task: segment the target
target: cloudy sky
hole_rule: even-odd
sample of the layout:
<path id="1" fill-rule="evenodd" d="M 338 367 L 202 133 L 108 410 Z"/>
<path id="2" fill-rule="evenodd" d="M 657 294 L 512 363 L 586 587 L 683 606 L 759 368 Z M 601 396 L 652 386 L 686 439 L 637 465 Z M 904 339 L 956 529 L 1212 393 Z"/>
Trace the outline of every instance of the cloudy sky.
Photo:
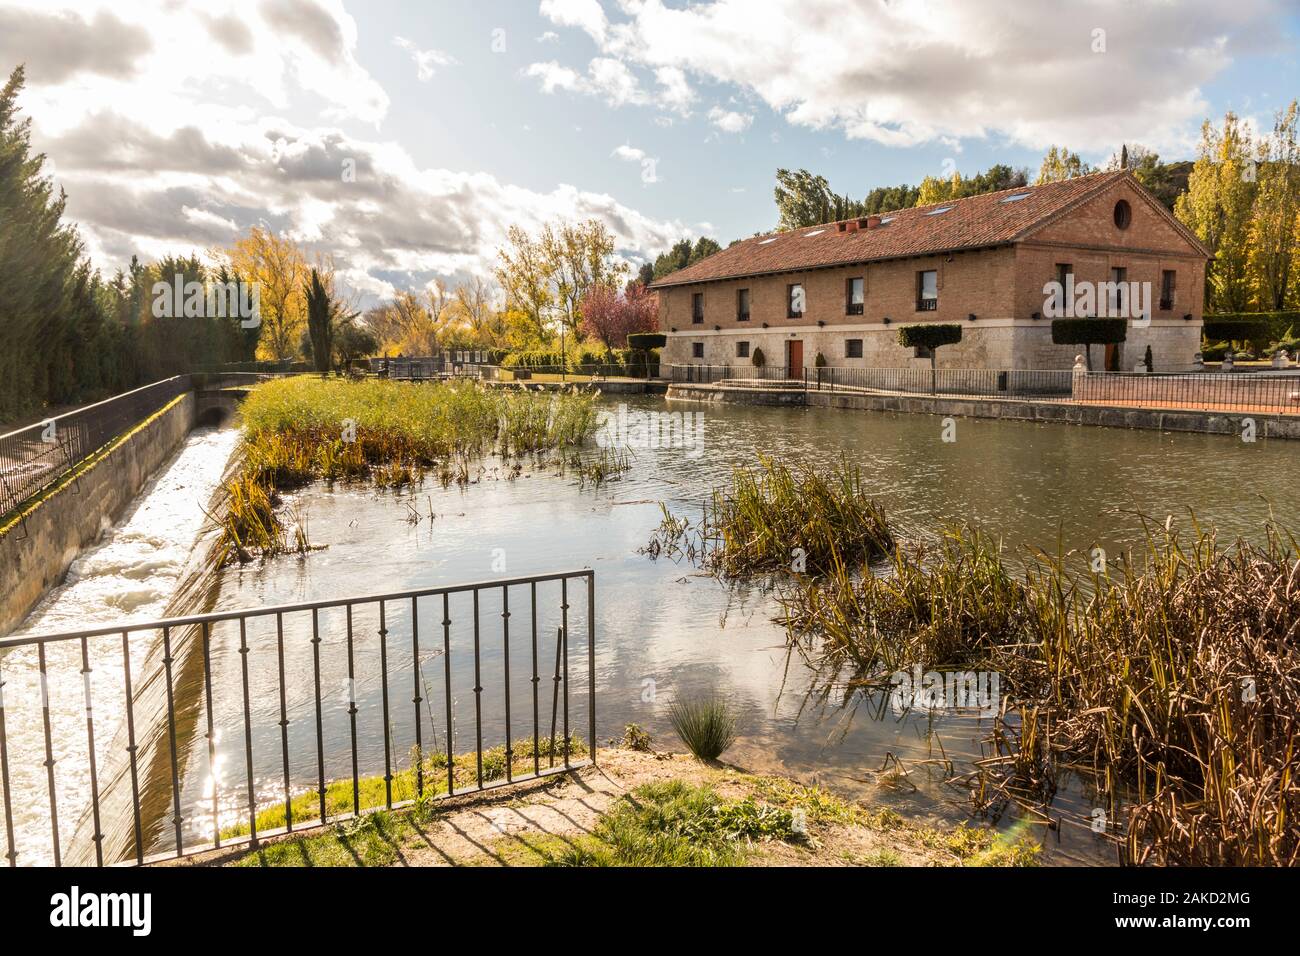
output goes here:
<path id="1" fill-rule="evenodd" d="M 446 0 L 134 0 L 130 3 L 0 0 L 0 70 L 26 63 L 29 85 L 21 101 L 96 263 L 111 273 L 131 257 L 204 250 L 262 222 L 336 258 L 351 285 L 367 297 L 491 270 L 494 251 L 510 223 L 532 226 L 555 217 L 604 219 L 631 261 L 655 254 L 683 234 L 729 240 L 772 227 L 774 169 L 807 166 L 857 197 L 871 188 L 1002 163 L 1036 167 L 1046 145 L 1060 142 L 1099 163 L 1124 140 L 1142 142 L 1169 158 L 1191 158 L 1202 119 L 1232 109 L 1266 127 L 1274 110 L 1300 93 L 1299 10 L 1294 0 Z"/>

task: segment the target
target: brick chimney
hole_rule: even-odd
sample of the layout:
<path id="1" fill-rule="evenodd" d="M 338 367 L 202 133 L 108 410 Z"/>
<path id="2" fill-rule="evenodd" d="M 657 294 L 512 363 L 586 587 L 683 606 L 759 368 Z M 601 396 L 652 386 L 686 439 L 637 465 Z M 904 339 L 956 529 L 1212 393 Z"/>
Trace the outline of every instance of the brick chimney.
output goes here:
<path id="1" fill-rule="evenodd" d="M 881 222 L 881 217 L 878 215 L 872 215 L 858 221 L 862 228 L 873 229 L 878 228 Z"/>

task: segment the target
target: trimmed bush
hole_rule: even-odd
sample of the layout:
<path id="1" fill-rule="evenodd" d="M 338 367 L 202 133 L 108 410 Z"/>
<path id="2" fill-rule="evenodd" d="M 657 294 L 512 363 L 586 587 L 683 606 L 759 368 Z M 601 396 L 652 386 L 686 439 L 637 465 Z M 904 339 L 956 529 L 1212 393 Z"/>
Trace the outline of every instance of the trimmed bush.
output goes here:
<path id="1" fill-rule="evenodd" d="M 932 376 L 931 393 L 936 392 L 936 350 L 943 346 L 960 342 L 962 337 L 962 327 L 958 324 L 923 324 L 906 326 L 900 328 L 898 342 L 905 347 L 926 349 L 929 355 Z"/>
<path id="2" fill-rule="evenodd" d="M 627 341 L 629 348 L 647 351 L 664 347 L 667 343 L 667 335 L 660 333 L 632 333 L 627 336 Z"/>
<path id="3" fill-rule="evenodd" d="M 1204 321 L 1207 327 L 1213 323 L 1242 321 L 1253 322 L 1265 322 L 1269 328 L 1263 337 L 1271 341 L 1279 340 L 1286 337 L 1292 327 L 1300 326 L 1300 311 L 1283 311 L 1248 313 L 1219 313 L 1204 316 Z M 1214 341 L 1214 337 L 1206 333 L 1207 337 Z"/>
<path id="4" fill-rule="evenodd" d="M 899 343 L 905 347 L 914 348 L 925 348 L 932 351 L 944 345 L 955 344 L 962 340 L 962 327 L 958 324 L 922 324 L 905 326 L 899 330 Z"/>
<path id="5" fill-rule="evenodd" d="M 765 364 L 765 357 L 761 347 L 756 347 L 752 353 L 751 359 L 752 365 L 756 368 L 762 368 Z"/>
<path id="6" fill-rule="evenodd" d="M 1231 318 L 1216 316 L 1205 318 L 1203 328 L 1203 336 L 1210 341 L 1222 341 L 1258 344 L 1261 348 L 1272 338 L 1271 323 L 1265 318 L 1257 316 L 1235 316 Z"/>
<path id="7" fill-rule="evenodd" d="M 628 348 L 621 359 L 626 367 L 629 376 L 649 378 L 651 374 L 658 374 L 657 350 L 667 344 L 667 336 L 661 333 L 631 333 L 627 337 Z"/>
<path id="8" fill-rule="evenodd" d="M 1219 342 L 1215 343 L 1203 342 L 1201 349 L 1202 360 L 1211 362 L 1222 361 L 1230 348 L 1230 344 L 1226 342 Z"/>
<path id="9" fill-rule="evenodd" d="M 502 360 L 500 364 L 504 367 L 511 368 L 518 367 L 529 368 L 558 367 L 564 364 L 564 356 L 559 351 L 543 350 L 522 350 L 508 353 Z"/>
<path id="10" fill-rule="evenodd" d="M 828 365 L 825 356 L 819 351 L 816 356 L 814 364 L 815 368 L 824 368 Z"/>
<path id="11" fill-rule="evenodd" d="M 1121 318 L 1066 318 L 1053 320 L 1051 324 L 1052 340 L 1055 345 L 1084 345 L 1087 368 L 1091 371 L 1091 345 L 1096 344 L 1104 345 L 1121 343 L 1126 340 L 1128 320 Z"/>

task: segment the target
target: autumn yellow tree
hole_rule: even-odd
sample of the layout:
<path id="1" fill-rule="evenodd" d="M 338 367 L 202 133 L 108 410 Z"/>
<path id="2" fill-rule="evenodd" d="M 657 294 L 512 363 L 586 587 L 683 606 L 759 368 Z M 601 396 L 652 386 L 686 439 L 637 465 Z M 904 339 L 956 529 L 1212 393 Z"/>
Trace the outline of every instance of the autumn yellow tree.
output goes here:
<path id="1" fill-rule="evenodd" d="M 952 177 L 948 179 L 928 176 L 924 177 L 920 186 L 916 206 L 923 206 L 959 198 L 963 195 L 964 184 L 960 172 L 954 171 Z"/>
<path id="2" fill-rule="evenodd" d="M 1297 101 L 1292 101 L 1288 107 L 1276 114 L 1272 133 L 1261 140 L 1256 151 L 1258 174 L 1248 234 L 1248 259 L 1249 279 L 1259 308 L 1266 311 L 1283 309 L 1292 298 L 1297 250 L 1297 230 L 1300 226 L 1300 150 L 1297 144 Z"/>
<path id="3" fill-rule="evenodd" d="M 453 291 L 457 318 L 463 325 L 470 339 L 476 344 L 487 346 L 497 346 L 502 327 L 498 313 L 494 306 L 494 293 L 491 283 L 482 276 L 473 276 L 470 280 L 457 284 Z"/>
<path id="4" fill-rule="evenodd" d="M 306 327 L 306 304 L 304 290 L 309 270 L 304 254 L 292 240 L 260 227 L 253 227 L 247 236 L 237 240 L 223 255 L 234 272 L 256 283 L 259 295 L 262 330 L 258 350 L 260 358 L 279 360 L 291 359 L 298 353 L 303 331 Z"/>
<path id="5" fill-rule="evenodd" d="M 552 288 L 552 269 L 542 244 L 519 225 L 512 225 L 507 232 L 507 244 L 498 250 L 498 266 L 495 274 L 506 296 L 507 310 L 516 314 L 527 334 L 539 344 L 547 344 L 553 336 L 549 323 L 555 300 Z"/>
<path id="6" fill-rule="evenodd" d="M 554 299 L 558 307 L 559 315 L 573 341 L 577 342 L 582 319 L 581 304 L 588 294 L 598 288 L 620 289 L 629 267 L 615 258 L 616 239 L 602 221 L 591 219 L 580 223 L 562 222 L 554 226 L 546 225 L 541 232 L 541 246 L 550 268 Z"/>
<path id="7" fill-rule="evenodd" d="M 1065 180 L 1088 174 L 1094 171 L 1090 165 L 1082 160 L 1077 153 L 1070 152 L 1066 147 L 1051 145 L 1045 154 L 1035 185 Z"/>
<path id="8" fill-rule="evenodd" d="M 1198 236 L 1214 254 L 1206 275 L 1206 301 L 1209 312 L 1236 312 L 1249 310 L 1253 296 L 1249 270 L 1250 222 L 1253 209 L 1258 166 L 1253 154 L 1250 134 L 1240 123 L 1235 114 L 1227 112 L 1221 130 L 1207 120 L 1203 125 L 1199 154 L 1189 178 L 1187 191 L 1175 202 L 1175 215 Z"/>
<path id="9" fill-rule="evenodd" d="M 629 267 L 617 258 L 615 237 L 601 221 L 594 219 L 579 223 L 546 224 L 535 238 L 519 226 L 511 226 L 506 243 L 499 251 L 496 277 L 505 293 L 508 310 L 525 317 L 536 345 L 548 345 L 554 337 L 556 325 L 561 327 L 575 344 L 578 340 L 581 321 L 581 303 L 591 290 L 600 286 L 621 287 Z"/>

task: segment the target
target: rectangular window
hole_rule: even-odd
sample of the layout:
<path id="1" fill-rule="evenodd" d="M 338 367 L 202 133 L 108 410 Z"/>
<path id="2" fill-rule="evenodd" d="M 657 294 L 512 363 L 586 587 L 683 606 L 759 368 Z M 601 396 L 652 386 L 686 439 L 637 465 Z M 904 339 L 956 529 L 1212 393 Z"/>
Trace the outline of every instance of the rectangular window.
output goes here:
<path id="1" fill-rule="evenodd" d="M 937 272 L 933 270 L 925 270 L 917 273 L 917 311 L 933 311 L 937 309 L 938 292 L 937 287 Z"/>
<path id="2" fill-rule="evenodd" d="M 698 359 L 704 359 L 704 342 L 694 342 L 692 345 L 692 357 Z"/>
<path id="3" fill-rule="evenodd" d="M 1068 283 L 1068 278 L 1072 273 L 1072 264 L 1066 263 L 1056 263 L 1056 281 L 1064 290 Z"/>
<path id="4" fill-rule="evenodd" d="M 864 315 L 864 281 L 862 277 L 854 277 L 846 280 L 846 315 Z"/>
<path id="5" fill-rule="evenodd" d="M 788 284 L 788 295 L 787 299 L 788 303 L 788 318 L 801 318 L 804 313 L 806 305 L 804 289 L 801 283 Z"/>
<path id="6" fill-rule="evenodd" d="M 1110 269 L 1111 277 L 1111 287 L 1109 291 L 1110 316 L 1115 317 L 1121 317 L 1127 309 L 1127 269 L 1122 267 L 1114 267 Z"/>
<path id="7" fill-rule="evenodd" d="M 703 293 L 694 293 L 692 296 L 692 322 L 695 324 L 701 324 L 704 320 L 704 297 Z"/>
<path id="8" fill-rule="evenodd" d="M 750 317 L 750 290 L 746 288 L 737 290 L 737 321 L 749 321 Z"/>
<path id="9" fill-rule="evenodd" d="M 1162 275 L 1160 309 L 1165 311 L 1172 310 L 1175 301 L 1176 273 L 1174 270 L 1163 270 Z"/>
<path id="10" fill-rule="evenodd" d="M 863 339 L 847 339 L 845 345 L 845 358 L 863 358 Z"/>
<path id="11" fill-rule="evenodd" d="M 739 341 L 736 345 L 736 358 L 750 358 L 750 343 L 747 341 Z"/>

